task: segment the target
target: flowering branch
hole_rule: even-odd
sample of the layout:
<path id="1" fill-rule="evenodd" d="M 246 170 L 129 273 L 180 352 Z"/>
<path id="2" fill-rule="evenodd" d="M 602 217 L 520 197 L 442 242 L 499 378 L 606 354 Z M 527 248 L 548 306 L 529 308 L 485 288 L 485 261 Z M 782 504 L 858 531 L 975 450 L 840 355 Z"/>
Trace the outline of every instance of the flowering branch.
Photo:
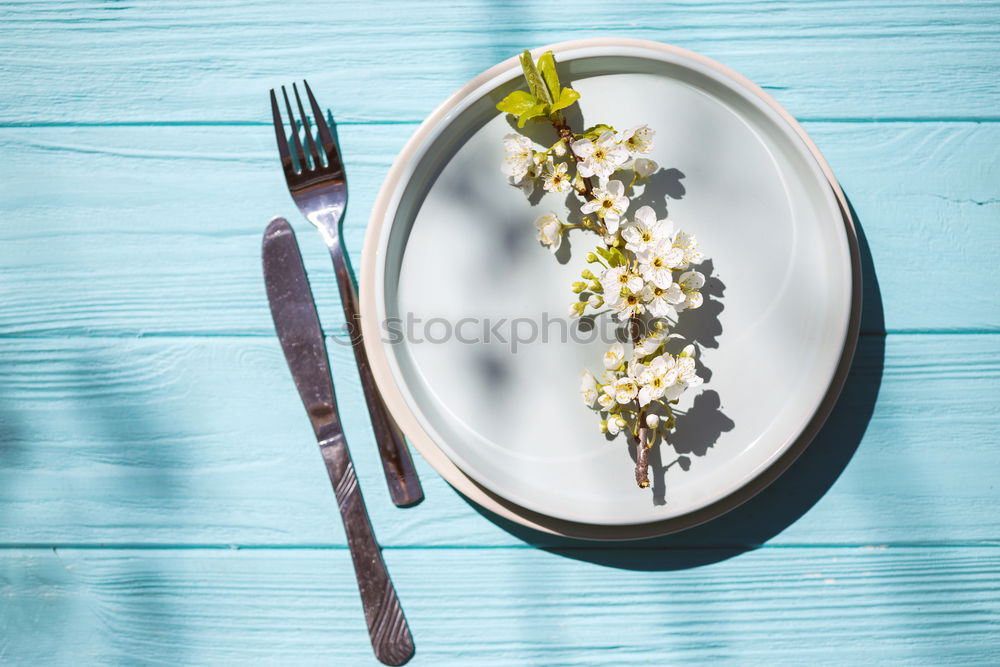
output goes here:
<path id="1" fill-rule="evenodd" d="M 561 86 L 551 51 L 544 54 L 535 62 L 526 50 L 520 59 L 529 90 L 515 90 L 496 105 L 498 109 L 517 116 L 519 129 L 529 120 L 549 120 L 559 138 L 551 147 L 539 151 L 528 137 L 511 133 L 504 137 L 505 158 L 500 168 L 511 183 L 530 195 L 539 180 L 547 193 L 562 193 L 572 190 L 582 198 L 580 223 L 566 224 L 554 212 L 539 217 L 535 223 L 539 241 L 555 253 L 568 229 L 580 229 L 596 233 L 601 241 L 585 258 L 597 270 L 585 269 L 571 290 L 580 298 L 570 306 L 570 316 L 581 317 L 589 308 L 596 314 L 610 311 L 628 327 L 632 358 L 626 360 L 624 346 L 616 342 L 603 356 L 603 371 L 598 377 L 586 370 L 581 374 L 580 394 L 585 404 L 601 412 L 600 429 L 613 437 L 624 431 L 637 441 L 635 476 L 638 487 L 648 487 L 649 453 L 660 435 L 665 438 L 676 426 L 672 408 L 685 390 L 703 383 L 696 370 L 694 345 L 686 345 L 675 355 L 667 350 L 679 337 L 668 332 L 681 312 L 701 306 L 704 275 L 689 267 L 705 259 L 694 236 L 675 229 L 670 219 L 660 219 L 651 207 L 643 206 L 626 217 L 633 189 L 659 168 L 648 156 L 653 144 L 654 131 L 644 125 L 620 132 L 608 125 L 598 124 L 577 135 L 569 126 L 562 111 L 580 98 L 577 92 Z M 627 186 L 615 176 L 626 169 L 632 172 Z"/>

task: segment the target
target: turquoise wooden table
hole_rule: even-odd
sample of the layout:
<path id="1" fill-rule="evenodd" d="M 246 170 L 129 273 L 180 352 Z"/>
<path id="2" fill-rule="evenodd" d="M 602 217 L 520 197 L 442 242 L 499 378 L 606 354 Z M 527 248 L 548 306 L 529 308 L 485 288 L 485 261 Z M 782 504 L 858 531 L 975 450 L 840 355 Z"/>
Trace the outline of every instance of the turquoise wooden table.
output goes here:
<path id="1" fill-rule="evenodd" d="M 352 187 L 347 242 L 357 263 L 369 207 L 394 155 L 427 112 L 469 78 L 523 48 L 584 36 L 619 35 L 675 43 L 718 59 L 761 84 L 802 121 L 832 164 L 855 208 L 863 235 L 866 286 L 863 334 L 845 393 L 816 443 L 778 483 L 747 505 L 708 525 L 664 539 L 624 545 L 567 542 L 527 532 L 474 509 L 418 459 L 427 501 L 411 510 L 395 509 L 387 497 L 350 351 L 331 344 L 332 363 L 362 488 L 417 643 L 414 665 L 622 665 L 717 661 L 733 663 L 999 663 L 1000 659 L 1000 437 L 1000 4 L 927 0 L 709 3 L 544 3 L 461 0 L 433 3 L 126 2 L 83 0 L 0 3 L 0 592 L 0 664 L 373 664 L 337 507 L 271 326 L 259 268 L 259 234 L 271 215 L 286 214 L 298 228 L 325 322 L 339 322 L 336 288 L 321 241 L 297 216 L 277 168 L 266 95 L 269 87 L 305 76 L 338 118 Z"/>

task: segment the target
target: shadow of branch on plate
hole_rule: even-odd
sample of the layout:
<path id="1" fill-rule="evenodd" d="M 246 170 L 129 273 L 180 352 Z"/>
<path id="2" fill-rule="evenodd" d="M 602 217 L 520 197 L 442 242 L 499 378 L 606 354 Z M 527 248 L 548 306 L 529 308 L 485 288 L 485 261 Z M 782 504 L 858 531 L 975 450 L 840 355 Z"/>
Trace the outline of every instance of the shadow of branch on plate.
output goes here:
<path id="1" fill-rule="evenodd" d="M 476 510 L 509 533 L 533 546 L 570 558 L 622 569 L 660 571 L 684 569 L 715 563 L 759 547 L 792 525 L 820 500 L 837 480 L 852 458 L 866 431 L 874 410 L 882 379 L 885 353 L 885 322 L 879 283 L 871 254 L 860 220 L 851 205 L 859 243 L 863 289 L 863 305 L 857 349 L 841 394 L 825 424 L 811 444 L 777 480 L 745 503 L 712 521 L 678 533 L 653 539 L 618 542 L 589 542 L 544 534 L 499 517 L 470 502 Z M 683 466 L 684 452 L 677 460 L 667 464 Z"/>

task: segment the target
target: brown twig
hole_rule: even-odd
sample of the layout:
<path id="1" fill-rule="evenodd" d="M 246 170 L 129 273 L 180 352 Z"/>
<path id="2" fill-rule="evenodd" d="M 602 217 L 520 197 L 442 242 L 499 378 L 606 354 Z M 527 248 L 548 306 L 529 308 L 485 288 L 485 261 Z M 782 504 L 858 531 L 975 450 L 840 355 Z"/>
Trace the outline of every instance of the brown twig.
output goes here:
<path id="1" fill-rule="evenodd" d="M 639 442 L 637 446 L 635 476 L 637 484 L 640 488 L 647 488 L 650 484 L 648 474 L 648 469 L 649 465 L 648 460 L 650 448 L 644 444 L 646 427 L 642 427 L 640 430 Z"/>
<path id="2" fill-rule="evenodd" d="M 574 162 L 578 162 L 577 158 L 572 149 L 572 145 L 575 140 L 574 134 L 561 113 L 550 119 L 561 140 L 565 142 L 567 147 L 567 153 Z M 593 200 L 594 198 L 592 182 L 590 178 L 583 178 L 584 190 L 581 194 L 588 200 Z"/>
<path id="3" fill-rule="evenodd" d="M 639 427 L 637 437 L 637 443 L 635 477 L 637 484 L 640 488 L 647 488 L 650 484 L 648 474 L 649 463 L 648 461 L 650 446 L 649 430 L 646 424 L 646 411 L 644 407 L 639 412 L 638 419 Z M 637 345 L 640 341 L 640 323 L 638 315 L 633 315 L 629 320 L 630 335 L 633 345 Z"/>

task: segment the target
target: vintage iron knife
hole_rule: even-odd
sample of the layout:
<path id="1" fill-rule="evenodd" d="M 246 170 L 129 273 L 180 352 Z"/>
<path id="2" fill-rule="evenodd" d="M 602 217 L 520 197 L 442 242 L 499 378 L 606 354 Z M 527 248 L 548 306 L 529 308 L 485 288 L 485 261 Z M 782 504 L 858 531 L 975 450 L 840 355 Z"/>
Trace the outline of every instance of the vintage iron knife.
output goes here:
<path id="1" fill-rule="evenodd" d="M 387 665 L 402 665 L 414 652 L 412 637 L 374 536 L 350 456 L 338 412 L 324 338 L 295 235 L 287 220 L 279 217 L 272 220 L 266 228 L 262 248 L 265 283 L 274 324 L 295 383 L 310 419 L 339 505 L 356 574 L 370 637 L 376 657 Z"/>

